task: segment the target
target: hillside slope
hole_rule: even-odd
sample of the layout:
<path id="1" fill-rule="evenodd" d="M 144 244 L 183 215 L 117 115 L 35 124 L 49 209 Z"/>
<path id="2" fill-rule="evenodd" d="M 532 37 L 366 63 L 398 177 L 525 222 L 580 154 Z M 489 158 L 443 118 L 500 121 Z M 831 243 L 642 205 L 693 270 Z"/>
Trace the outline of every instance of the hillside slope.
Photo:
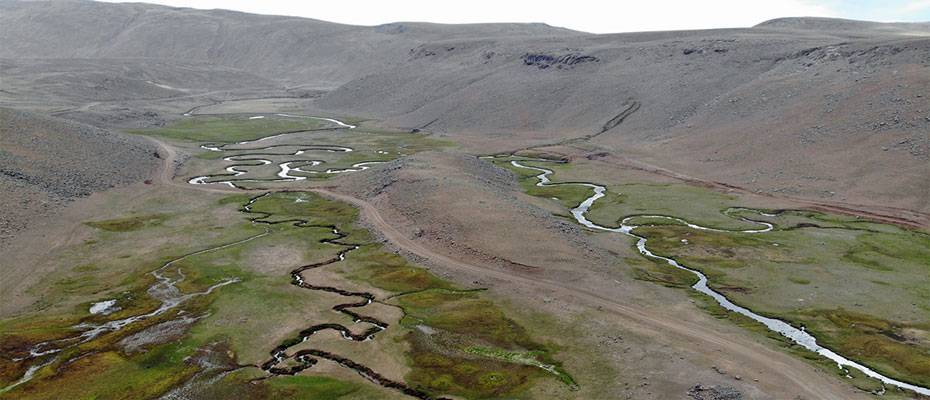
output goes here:
<path id="1" fill-rule="evenodd" d="M 145 63 L 157 61 L 158 70 L 147 75 L 105 72 L 120 77 L 119 97 L 148 97 L 158 90 L 179 115 L 191 102 L 171 102 L 181 94 L 143 82 L 155 75 L 184 86 L 190 96 L 236 85 L 274 90 L 275 86 L 318 90 L 313 109 L 377 119 L 390 126 L 425 129 L 454 139 L 476 154 L 509 150 L 596 135 L 592 140 L 574 143 L 580 155 L 606 153 L 704 180 L 721 182 L 748 190 L 895 212 L 905 208 L 911 217 L 930 223 L 930 95 L 930 38 L 927 24 L 889 24 L 817 18 L 785 18 L 742 29 L 592 35 L 539 24 L 444 25 L 401 22 L 368 28 L 299 18 L 173 8 L 141 4 L 114 4 L 67 0 L 56 2 L 0 1 L 0 59 L 24 72 L 33 64 L 102 63 L 146 70 Z M 25 73 L 23 78 L 3 83 L 0 100 L 41 102 L 62 92 L 82 92 L 54 85 L 36 88 L 29 83 L 40 79 Z M 102 97 L 89 90 L 69 100 L 76 103 L 98 101 Z M 131 111 L 145 103 L 126 104 L 119 120 L 145 117 Z M 99 76 L 84 73 L 67 75 L 84 86 Z M 222 73 L 206 84 L 204 66 L 213 66 Z M 96 116 L 81 120 L 108 123 L 113 119 Z"/>
<path id="2" fill-rule="evenodd" d="M 888 23 L 832 18 L 804 17 L 788 17 L 769 20 L 755 26 L 761 28 L 767 28 L 797 30 L 808 30 L 842 32 L 867 36 L 879 33 L 924 36 L 930 35 L 930 22 L 904 23 Z"/>
<path id="3" fill-rule="evenodd" d="M 52 216 L 67 202 L 96 192 L 145 180 L 159 164 L 155 146 L 147 141 L 60 119 L 0 108 L 0 203 L 8 205 L 0 219 L 0 245 L 30 224 L 33 219 Z"/>
<path id="4" fill-rule="evenodd" d="M 358 78 L 323 97 L 318 104 L 331 110 L 379 116 L 398 126 L 421 127 L 449 134 L 478 152 L 495 152 L 598 133 L 633 102 L 640 107 L 621 124 L 591 140 L 591 152 L 608 151 L 705 180 L 724 182 L 754 191 L 833 202 L 906 208 L 926 214 L 915 218 L 925 220 L 930 208 L 930 143 L 926 133 L 930 130 L 930 38 L 876 35 L 864 40 L 821 32 L 748 29 L 657 34 L 632 34 L 491 44 L 474 42 L 436 45 L 418 50 L 423 57 L 412 56 L 408 66 Z M 556 60 L 549 66 L 536 60 Z"/>
<path id="5" fill-rule="evenodd" d="M 398 23 L 372 27 L 353 26 L 301 18 L 256 15 L 220 10 L 207 11 L 140 4 L 116 4 L 77 0 L 51 1 L 0 1 L 0 36 L 5 44 L 0 49 L 0 58 L 153 58 L 184 62 L 207 62 L 215 65 L 233 67 L 286 81 L 331 88 L 351 78 L 381 70 L 404 59 L 408 50 L 419 42 L 444 39 L 449 37 L 571 35 L 575 32 L 542 24 L 487 24 L 456 26 L 420 23 Z"/>

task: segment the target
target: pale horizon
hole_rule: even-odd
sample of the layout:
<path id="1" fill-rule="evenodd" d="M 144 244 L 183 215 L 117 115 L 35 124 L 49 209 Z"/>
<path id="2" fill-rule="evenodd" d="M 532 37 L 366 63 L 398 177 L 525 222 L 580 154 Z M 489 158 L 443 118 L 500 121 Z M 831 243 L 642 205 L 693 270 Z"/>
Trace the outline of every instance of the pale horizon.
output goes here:
<path id="1" fill-rule="evenodd" d="M 793 0 L 774 2 L 727 0 L 712 0 L 701 2 L 685 2 L 662 0 L 647 2 L 619 2 L 607 6 L 591 0 L 578 0 L 568 4 L 561 2 L 504 2 L 485 0 L 477 0 L 467 3 L 444 4 L 438 8 L 434 2 L 419 0 L 384 2 L 368 0 L 346 0 L 323 7 L 308 3 L 279 0 L 268 0 L 261 2 L 242 0 L 152 0 L 145 3 L 201 9 L 221 9 L 268 15 L 280 15 L 309 18 L 344 24 L 372 26 L 395 22 L 421 22 L 454 24 L 477 23 L 539 23 L 592 33 L 609 33 L 749 27 L 770 19 L 788 17 L 824 17 L 889 22 L 917 22 L 930 20 L 930 0 L 901 0 L 882 2 L 877 1 Z M 120 0 L 100 0 L 108 2 L 131 2 Z"/>

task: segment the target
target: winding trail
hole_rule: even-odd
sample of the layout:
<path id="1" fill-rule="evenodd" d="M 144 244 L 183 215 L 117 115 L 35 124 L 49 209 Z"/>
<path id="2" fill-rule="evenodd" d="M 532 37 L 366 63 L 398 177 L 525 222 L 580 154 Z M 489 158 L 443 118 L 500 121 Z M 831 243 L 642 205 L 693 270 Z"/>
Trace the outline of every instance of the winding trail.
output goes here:
<path id="1" fill-rule="evenodd" d="M 568 138 L 554 142 L 548 143 L 542 143 L 521 148 L 510 152 L 512 154 L 522 151 L 551 147 L 571 145 L 589 141 L 607 132 L 621 124 L 628 117 L 640 109 L 641 105 L 639 101 L 631 100 L 626 103 L 624 109 L 610 119 L 596 132 L 576 137 Z"/>
<path id="2" fill-rule="evenodd" d="M 701 272 L 683 265 L 672 258 L 657 255 L 646 248 L 647 238 L 634 234 L 633 230 L 644 225 L 634 225 L 629 222 L 635 218 L 652 218 L 671 219 L 693 229 L 723 232 L 745 233 L 752 234 L 768 232 L 773 229 L 773 224 L 741 218 L 741 220 L 758 224 L 765 228 L 749 230 L 729 231 L 696 225 L 679 218 L 657 215 L 642 215 L 626 217 L 621 222 L 620 227 L 614 228 L 599 225 L 587 219 L 586 214 L 595 201 L 605 196 L 606 187 L 590 183 L 554 183 L 548 177 L 554 172 L 548 169 L 525 165 L 516 160 L 511 160 L 511 166 L 538 172 L 536 186 L 563 186 L 568 185 L 589 187 L 594 193 L 570 211 L 579 224 L 591 229 L 624 234 L 637 239 L 636 245 L 639 252 L 646 257 L 663 261 L 674 267 L 694 274 L 699 280 L 691 287 L 700 293 L 710 296 L 720 305 L 726 309 L 747 317 L 762 324 L 772 331 L 776 332 L 802 347 L 834 362 L 842 369 L 852 368 L 885 384 L 912 391 L 930 397 L 930 389 L 900 381 L 881 374 L 864 365 L 860 364 L 818 344 L 816 338 L 801 328 L 796 328 L 782 320 L 765 317 L 734 303 L 722 294 L 709 287 L 707 276 Z M 547 160 L 533 160 L 545 162 Z"/>

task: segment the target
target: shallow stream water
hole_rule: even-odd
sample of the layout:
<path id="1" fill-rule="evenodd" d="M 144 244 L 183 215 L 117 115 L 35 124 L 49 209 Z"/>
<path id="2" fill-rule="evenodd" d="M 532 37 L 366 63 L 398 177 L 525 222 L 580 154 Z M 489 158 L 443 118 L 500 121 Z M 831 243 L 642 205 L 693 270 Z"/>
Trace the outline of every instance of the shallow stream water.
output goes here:
<path id="1" fill-rule="evenodd" d="M 634 233 L 634 229 L 643 225 L 634 225 L 629 222 L 635 218 L 641 219 L 656 218 L 673 220 L 693 229 L 713 231 L 755 234 L 767 232 L 773 229 L 773 224 L 739 217 L 741 220 L 759 225 L 760 229 L 730 231 L 697 225 L 680 218 L 658 215 L 641 215 L 623 218 L 619 227 L 615 228 L 599 225 L 589 220 L 585 215 L 596 201 L 605 196 L 606 187 L 590 183 L 554 183 L 548 178 L 554 171 L 547 169 L 523 164 L 514 159 L 510 164 L 515 167 L 539 172 L 536 186 L 576 185 L 591 188 L 594 193 L 570 211 L 579 224 L 591 229 L 619 233 L 635 238 L 638 251 L 646 257 L 663 261 L 674 267 L 694 274 L 699 279 L 691 288 L 712 298 L 721 306 L 728 310 L 750 318 L 760 323 L 806 349 L 833 361 L 846 372 L 850 368 L 885 384 L 909 390 L 930 397 L 930 389 L 890 378 L 818 344 L 816 338 L 801 328 L 797 328 L 781 320 L 763 316 L 734 303 L 725 296 L 709 287 L 707 276 L 701 272 L 683 265 L 671 258 L 654 254 L 646 247 L 647 239 Z M 727 214 L 731 211 L 748 209 L 730 209 Z M 533 160 L 544 162 L 549 160 Z"/>
<path id="2" fill-rule="evenodd" d="M 221 184 L 236 188 L 238 182 L 277 182 L 306 180 L 308 176 L 292 174 L 299 173 L 311 175 L 320 174 L 329 175 L 360 171 L 368 169 L 373 165 L 384 163 L 381 161 L 365 161 L 356 163 L 346 168 L 330 168 L 321 171 L 305 169 L 315 167 L 325 162 L 321 160 L 289 160 L 278 163 L 277 179 L 247 179 L 237 178 L 248 173 L 241 167 L 251 167 L 267 165 L 273 162 L 265 157 L 276 156 L 299 156 L 311 151 L 326 152 L 351 152 L 355 150 L 346 146 L 280 144 L 256 148 L 231 147 L 249 145 L 300 132 L 291 132 L 268 136 L 257 139 L 224 144 L 212 143 L 202 144 L 200 148 L 215 152 L 238 152 L 238 154 L 222 158 L 226 161 L 236 163 L 225 168 L 227 173 L 198 176 L 189 179 L 188 183 L 197 185 L 204 184 Z M 355 129 L 356 126 L 331 118 L 304 116 L 285 114 L 275 114 L 282 117 L 295 118 L 308 118 L 326 121 L 336 125 L 335 129 Z M 283 153 L 273 153 L 269 151 L 277 148 L 291 148 L 291 152 Z"/>

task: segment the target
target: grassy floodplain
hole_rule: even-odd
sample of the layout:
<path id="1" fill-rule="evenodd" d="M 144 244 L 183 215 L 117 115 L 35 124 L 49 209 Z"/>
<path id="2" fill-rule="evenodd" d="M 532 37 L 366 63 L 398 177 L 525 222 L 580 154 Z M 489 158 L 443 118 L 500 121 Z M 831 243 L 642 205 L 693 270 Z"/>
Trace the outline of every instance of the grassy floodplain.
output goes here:
<path id="1" fill-rule="evenodd" d="M 318 119 L 302 118 L 290 118 L 274 115 L 226 114 L 222 115 L 202 115 L 188 116 L 178 120 L 165 127 L 150 129 L 137 129 L 129 132 L 140 134 L 153 134 L 166 138 L 172 139 L 205 142 L 231 143 L 258 139 L 272 134 L 297 131 L 319 129 L 330 125 L 326 122 Z M 263 118 L 252 118 L 260 115 Z"/>
<path id="2" fill-rule="evenodd" d="M 532 380 L 550 375 L 539 366 L 496 357 L 491 354 L 482 355 L 468 350 L 477 346 L 485 346 L 496 351 L 533 354 L 529 358 L 558 365 L 547 347 L 533 340 L 528 332 L 506 316 L 505 312 L 483 296 L 480 291 L 463 290 L 408 262 L 396 254 L 384 252 L 377 244 L 365 244 L 347 256 L 349 261 L 339 267 L 339 271 L 350 279 L 388 292 L 385 303 L 401 308 L 403 317 L 398 324 L 407 331 L 403 337 L 410 349 L 406 356 L 411 368 L 406 380 L 416 388 L 432 393 L 450 393 L 472 398 L 488 398 L 514 394 L 526 388 Z M 306 203 L 294 201 L 304 193 L 279 193 L 256 203 L 254 211 L 271 213 L 276 218 L 300 218 L 307 215 L 325 216 L 324 220 L 310 222 L 343 227 L 351 226 L 356 216 L 353 208 L 315 196 Z M 372 241 L 367 231 L 353 227 L 346 239 L 355 243 Z M 306 204 L 316 204 L 324 209 L 313 212 L 298 210 Z"/>
<path id="3" fill-rule="evenodd" d="M 584 178 L 600 176 L 594 166 L 581 162 L 577 164 L 526 161 L 522 163 L 556 171 L 550 178 L 555 182 L 591 181 L 607 186 L 608 194 L 596 202 L 587 217 L 600 225 L 619 226 L 619 221 L 629 216 L 662 215 L 683 218 L 690 222 L 723 230 L 759 229 L 759 225 L 739 218 L 774 223 L 774 231 L 757 234 L 695 230 L 672 221 L 643 217 L 635 218 L 630 222 L 641 226 L 633 232 L 648 239 L 647 246 L 654 253 L 673 258 L 708 275 L 712 288 L 760 314 L 785 320 L 811 331 L 823 345 L 891 377 L 924 386 L 930 385 L 930 238 L 926 233 L 848 216 L 801 210 L 761 210 L 775 216 L 766 216 L 749 209 L 730 209 L 742 206 L 738 197 L 704 188 L 675 183 L 654 183 L 634 178 L 605 182 Z M 499 159 L 494 162 L 513 171 L 529 194 L 557 202 L 564 210 L 561 214 L 570 218 L 568 211 L 592 194 L 589 188 L 574 186 L 537 187 L 536 172 L 510 166 L 509 159 Z M 687 288 L 697 280 L 694 275 L 651 260 L 630 258 L 623 261 L 635 278 L 673 287 Z M 727 312 L 710 299 L 694 293 L 701 306 L 718 317 L 727 318 L 787 345 L 791 350 L 837 374 L 846 375 L 834 365 L 802 350 L 795 350 L 789 342 L 747 318 Z M 881 385 L 852 371 L 853 384 L 865 390 L 878 391 Z M 889 396 L 902 395 L 890 390 Z"/>
<path id="4" fill-rule="evenodd" d="M 407 371 L 404 378 L 411 386 L 435 395 L 452 394 L 468 398 L 487 398 L 518 395 L 538 380 L 572 381 L 558 364 L 555 352 L 514 321 L 481 291 L 463 290 L 392 253 L 385 252 L 367 231 L 354 225 L 358 210 L 308 192 L 281 192 L 262 197 L 252 205 L 252 213 L 241 212 L 250 195 L 201 195 L 190 209 L 152 197 L 118 217 L 85 222 L 93 238 L 64 251 L 63 261 L 76 264 L 58 277 L 51 277 L 48 285 L 34 289 L 47 295 L 43 311 L 0 322 L 0 344 L 5 360 L 23 356 L 31 344 L 73 335 L 72 326 L 82 322 L 104 322 L 153 310 L 159 305 L 145 291 L 154 279 L 147 273 L 165 262 L 191 252 L 267 233 L 251 241 L 180 260 L 170 275 L 184 278 L 177 286 L 184 293 L 198 292 L 225 279 L 235 278 L 239 281 L 182 304 L 176 309 L 64 350 L 51 364 L 39 370 L 34 379 L 1 394 L 0 398 L 35 399 L 78 398 L 150 398 L 184 385 L 205 398 L 227 398 L 231 395 L 259 398 L 355 399 L 399 397 L 399 393 L 372 384 L 352 374 L 331 376 L 310 370 L 299 376 L 273 377 L 252 383 L 255 378 L 268 376 L 255 366 L 268 359 L 270 350 L 313 323 L 352 323 L 329 309 L 340 301 L 328 294 L 292 286 L 289 271 L 297 266 L 332 258 L 343 247 L 321 241 L 334 238 L 330 225 L 349 235 L 345 240 L 362 246 L 332 268 L 332 281 L 320 283 L 374 289 L 385 306 L 401 310 L 401 319 L 391 322 L 393 333 L 357 354 L 385 353 L 376 364 L 392 363 Z M 24 373 L 25 365 L 4 360 L 0 368 L 2 387 L 13 382 Z M 106 315 L 92 315 L 87 311 L 92 303 L 114 298 L 118 310 Z M 338 350 L 347 341 L 324 338 L 314 345 Z M 232 371 L 209 385 L 199 383 L 224 371 Z M 261 221 L 282 223 L 258 225 L 247 220 L 259 216 Z M 294 225 L 299 218 L 308 227 Z M 150 243 L 140 248 L 129 243 Z"/>
<path id="5" fill-rule="evenodd" d="M 219 114 L 215 115 L 195 115 L 182 118 L 165 127 L 136 130 L 132 132 L 168 141 L 172 144 L 193 154 L 179 172 L 184 175 L 193 176 L 230 173 L 225 168 L 240 163 L 238 169 L 248 173 L 236 178 L 240 180 L 271 179 L 278 178 L 279 164 L 292 161 L 291 166 L 318 173 L 291 172 L 292 176 L 306 177 L 307 182 L 327 179 L 339 174 L 322 173 L 328 169 L 344 169 L 363 162 L 385 162 L 422 151 L 437 150 L 451 146 L 450 142 L 434 138 L 426 134 L 370 128 L 354 118 L 346 122 L 360 125 L 354 129 L 335 129 L 338 125 L 323 120 L 294 116 L 288 117 L 275 114 Z M 240 187 L 293 188 L 295 182 L 243 182 Z M 315 146 L 335 146 L 352 148 L 350 152 L 334 152 L 307 149 Z M 217 161 L 222 158 L 236 156 L 248 159 L 263 159 L 272 162 L 266 165 L 253 161 Z M 274 136 L 274 138 L 244 145 L 236 145 L 239 141 L 264 138 Z M 211 151 L 200 148 L 204 144 L 223 147 L 223 151 Z M 320 161 L 318 166 L 308 165 L 310 161 Z M 262 119 L 250 119 L 261 115 Z M 233 132 L 228 136 L 222 132 Z M 300 154 L 295 154 L 300 150 L 306 150 Z"/>
<path id="6" fill-rule="evenodd" d="M 563 383 L 562 390 L 571 391 L 574 381 L 556 360 L 554 348 L 535 338 L 481 291 L 460 289 L 381 247 L 367 231 L 354 225 L 358 210 L 309 192 L 279 192 L 264 196 L 245 209 L 253 195 L 220 195 L 184 191 L 146 198 L 143 202 L 112 200 L 115 212 L 103 219 L 83 221 L 90 238 L 60 251 L 60 272 L 31 291 L 40 301 L 34 312 L 0 322 L 0 386 L 8 386 L 25 374 L 28 364 L 9 361 L 24 356 L 35 343 L 74 336 L 73 326 L 83 323 L 99 324 L 153 311 L 160 305 L 146 290 L 156 281 L 149 272 L 175 259 L 164 275 L 176 280 L 180 293 L 198 293 L 226 280 L 236 280 L 207 295 L 193 297 L 173 309 L 77 345 L 67 347 L 36 372 L 34 379 L 0 393 L 0 398 L 54 399 L 59 398 L 148 398 L 181 389 L 200 398 L 319 398 L 328 399 L 405 398 L 398 392 L 372 384 L 350 370 L 332 374 L 335 364 L 292 376 L 271 376 L 259 368 L 277 345 L 293 342 L 296 333 L 315 323 L 353 324 L 347 316 L 333 312 L 332 306 L 345 301 L 326 293 L 293 286 L 289 271 L 299 266 L 331 259 L 345 247 L 326 241 L 335 239 L 334 226 L 348 236 L 344 239 L 360 246 L 346 260 L 326 267 L 318 283 L 374 292 L 379 299 L 372 312 L 396 309 L 397 320 L 368 347 L 349 349 L 344 339 L 322 335 L 307 342 L 326 351 L 339 352 L 376 370 L 402 371 L 401 379 L 410 386 L 433 395 L 450 394 L 472 399 L 520 395 L 540 379 Z M 351 146 L 354 152 L 325 154 L 328 168 L 344 168 L 361 161 L 388 161 L 405 155 L 449 145 L 422 134 L 364 129 L 316 130 L 332 125 L 316 119 L 238 115 L 189 116 L 167 127 L 135 132 L 163 139 L 196 155 L 183 166 L 190 173 L 224 169 L 219 157 L 248 153 L 244 148 L 214 153 L 199 147 L 204 143 L 227 144 L 297 131 L 283 136 L 286 152 L 305 145 Z M 90 314 L 90 306 L 107 299 L 115 302 L 110 313 Z M 274 170 L 249 170 L 249 179 L 274 178 Z"/>

